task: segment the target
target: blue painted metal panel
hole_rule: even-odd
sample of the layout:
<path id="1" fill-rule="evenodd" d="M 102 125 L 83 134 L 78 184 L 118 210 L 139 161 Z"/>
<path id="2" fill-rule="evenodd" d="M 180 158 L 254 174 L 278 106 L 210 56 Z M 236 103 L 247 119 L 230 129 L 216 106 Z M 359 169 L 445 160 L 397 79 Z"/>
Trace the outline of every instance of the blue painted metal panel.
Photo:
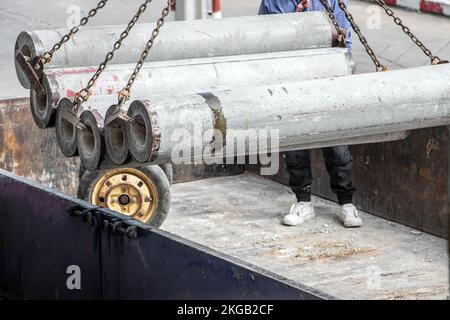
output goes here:
<path id="1" fill-rule="evenodd" d="M 125 220 L 117 214 L 107 210 L 95 208 L 84 202 L 64 196 L 0 170 L 0 256 L 0 293 L 5 297 L 11 296 L 30 299 L 255 299 L 331 299 L 332 297 L 297 283 L 292 283 L 274 274 L 160 230 L 155 230 L 131 220 Z M 65 283 L 69 276 L 66 271 L 69 265 L 78 265 L 81 270 L 81 290 L 69 290 Z M 69 216 L 66 210 L 75 205 L 94 210 L 91 215 L 96 222 L 95 227 L 85 222 L 86 218 Z M 114 221 L 124 228 L 135 228 L 137 239 L 129 239 L 123 235 L 111 233 Z M 105 223 L 110 225 L 104 229 Z"/>
<path id="2" fill-rule="evenodd" d="M 158 230 L 153 230 L 146 233 L 141 234 L 137 240 L 129 240 L 123 241 L 119 238 L 106 236 L 102 242 L 103 281 L 105 288 L 105 298 L 138 299 L 247 299 L 253 300 L 276 299 L 330 299 L 333 298 L 313 289 L 297 283 L 293 283 L 275 274 L 178 237 Z"/>
<path id="3" fill-rule="evenodd" d="M 100 272 L 98 265 L 98 244 L 96 240 L 96 235 L 89 226 L 68 216 L 64 211 L 75 201 L 56 194 L 51 190 L 35 186 L 25 180 L 16 178 L 9 174 L 0 171 L 0 290 L 8 296 L 29 299 L 96 299 L 101 297 Z M 65 284 L 68 277 L 67 268 L 72 265 L 78 265 L 82 271 L 81 284 L 82 290 L 69 290 Z"/>

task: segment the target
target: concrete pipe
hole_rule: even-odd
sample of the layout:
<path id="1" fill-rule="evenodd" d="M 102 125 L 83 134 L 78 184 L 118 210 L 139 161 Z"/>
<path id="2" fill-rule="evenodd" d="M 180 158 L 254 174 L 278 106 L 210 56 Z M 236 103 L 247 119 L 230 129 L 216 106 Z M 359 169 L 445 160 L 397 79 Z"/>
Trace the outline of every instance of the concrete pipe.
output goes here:
<path id="1" fill-rule="evenodd" d="M 105 130 L 104 124 L 108 109 L 115 96 L 99 96 L 94 98 L 88 103 L 88 107 L 80 113 L 80 121 L 83 127 L 75 129 L 76 140 L 74 141 L 75 145 L 69 144 L 76 147 L 77 153 L 84 168 L 91 171 L 102 169 L 112 169 L 117 167 L 112 160 L 120 156 L 125 158 L 121 163 L 129 167 L 142 167 L 142 164 L 131 158 L 128 149 L 124 150 L 115 150 L 116 152 L 111 154 L 112 158 L 106 151 L 105 140 L 104 134 Z M 114 145 L 125 145 L 121 140 L 126 135 L 118 135 L 112 127 L 112 133 L 111 138 Z"/>
<path id="2" fill-rule="evenodd" d="M 57 143 L 62 153 L 67 157 L 80 156 L 83 165 L 86 169 L 93 170 L 97 168 L 97 164 L 104 160 L 105 154 L 103 131 L 104 116 L 107 110 L 105 106 L 114 101 L 115 96 L 112 95 L 108 96 L 93 96 L 84 106 L 84 110 L 80 110 L 80 119 L 82 130 L 76 127 L 62 116 L 63 110 L 73 108 L 73 104 L 71 99 L 65 98 L 61 100 L 60 105 L 56 113 L 55 128 Z"/>
<path id="3" fill-rule="evenodd" d="M 397 141 L 405 139 L 409 136 L 409 131 L 401 131 L 403 132 L 398 132 L 360 137 L 349 138 L 345 139 L 330 140 L 324 142 L 308 143 L 295 146 L 292 146 L 291 150 L 307 150 L 326 147 L 332 146 L 351 145 L 377 143 Z M 98 165 L 98 170 L 124 168 L 138 168 L 143 166 L 143 163 L 139 162 L 133 158 L 129 157 L 125 163 L 118 165 L 112 162 L 107 153 L 103 160 Z M 149 164 L 154 164 L 161 165 L 169 162 L 162 159 L 158 159 Z M 91 170 L 97 170 L 96 168 Z"/>
<path id="4" fill-rule="evenodd" d="M 148 57 L 148 61 L 160 61 L 260 53 L 286 51 L 316 48 L 329 47 L 336 44 L 336 32 L 325 14 L 320 12 L 309 12 L 300 14 L 270 15 L 184 21 L 167 22 Z M 63 49 L 56 53 L 52 61 L 46 65 L 46 69 L 55 68 L 80 67 L 97 65 L 102 61 L 114 42 L 118 39 L 125 26 L 87 27 L 65 44 Z M 20 83 L 28 89 L 32 86 L 19 57 L 20 53 L 34 64 L 39 56 L 52 47 L 66 33 L 65 29 L 51 30 L 27 31 L 19 34 L 15 45 L 16 71 Z M 113 63 L 119 64 L 136 63 L 149 37 L 149 30 L 154 29 L 154 23 L 136 25 L 134 29 L 115 56 Z"/>
<path id="5" fill-rule="evenodd" d="M 202 156 L 205 150 L 215 149 L 216 154 L 231 156 L 239 155 L 233 147 L 235 136 L 241 136 L 249 130 L 278 131 L 279 138 L 279 152 L 295 149 L 302 145 L 320 142 L 325 146 L 333 146 L 336 140 L 356 138 L 450 124 L 450 64 L 439 65 L 380 73 L 346 76 L 338 79 L 331 78 L 249 88 L 243 88 L 177 97 L 168 97 L 162 101 L 150 97 L 143 101 L 133 101 L 127 115 L 133 119 L 127 126 L 127 135 L 132 155 L 140 162 L 148 162 L 169 161 L 175 148 L 189 151 L 188 157 Z M 264 148 L 260 147 L 259 152 L 272 152 L 270 145 Z M 189 139 L 179 139 L 180 134 L 186 134 Z M 248 154 L 251 150 L 245 149 L 243 154 Z"/>
<path id="6" fill-rule="evenodd" d="M 337 48 L 277 53 L 191 60 L 181 64 L 173 62 L 171 66 L 165 65 L 159 68 L 154 64 L 150 64 L 143 72 L 142 77 L 143 81 L 136 82 L 135 92 L 143 97 L 148 94 L 165 92 L 172 96 L 195 92 L 203 92 L 215 89 L 238 88 L 250 84 L 257 85 L 281 83 L 288 81 L 299 81 L 309 79 L 329 77 L 337 77 L 353 73 L 355 69 L 354 61 L 345 49 Z M 124 164 L 129 157 L 128 152 L 129 148 L 125 135 L 125 129 L 122 122 L 117 122 L 105 128 L 106 148 L 113 162 L 119 165 Z M 107 80 L 107 84 L 113 82 Z M 112 113 L 112 109 L 107 116 Z"/>
<path id="7" fill-rule="evenodd" d="M 105 153 L 104 124 L 106 110 L 101 108 L 104 104 L 99 101 L 94 101 L 91 107 L 87 110 L 83 111 L 80 118 L 85 128 L 76 130 L 76 143 L 79 157 L 84 167 L 89 170 L 108 169 L 120 167 L 141 167 L 142 163 L 137 161 L 130 156 L 127 142 L 125 145 L 126 137 L 126 132 L 122 134 L 122 127 L 118 131 L 116 127 L 110 131 L 109 138 L 114 148 L 113 153 L 109 152 Z M 350 139 L 339 139 L 325 142 L 336 146 L 341 145 L 351 145 L 365 143 L 384 142 L 401 140 L 407 137 L 410 132 L 396 132 L 394 133 L 374 135 L 363 137 L 358 137 Z M 319 148 L 324 146 L 324 142 L 315 142 L 291 147 L 291 150 L 310 149 Z M 123 159 L 117 164 L 119 156 Z M 93 105 L 98 105 L 98 109 L 94 109 Z"/>
<path id="8" fill-rule="evenodd" d="M 152 94 L 166 92 L 174 92 L 178 94 L 200 92 L 208 90 L 244 86 L 250 83 L 256 85 L 334 76 L 349 75 L 355 68 L 354 61 L 344 48 L 325 48 L 323 49 L 305 50 L 209 58 L 168 61 L 147 63 L 142 70 L 132 91 Z M 50 69 L 44 72 L 43 79 L 44 93 L 38 94 L 35 90 L 31 90 L 31 109 L 35 122 L 39 128 L 45 128 L 53 125 L 55 110 L 61 98 L 66 97 L 72 98 L 89 80 L 95 71 L 93 67 Z M 104 72 L 91 91 L 91 95 L 102 95 L 115 94 L 125 85 L 135 65 L 130 63 L 125 65 L 111 65 Z"/>
<path id="9" fill-rule="evenodd" d="M 105 147 L 103 133 L 104 113 L 96 109 L 90 109 L 82 112 L 80 116 L 80 122 L 85 126 L 81 129 L 77 127 L 76 134 L 77 147 L 81 162 L 85 168 L 92 171 L 98 169 L 100 163 L 105 159 Z"/>
<path id="10" fill-rule="evenodd" d="M 137 161 L 130 156 L 128 149 L 117 149 L 118 146 L 124 146 L 124 139 L 126 142 L 126 135 L 121 132 L 119 134 L 114 129 L 110 131 L 110 139 L 116 149 L 112 149 L 115 153 L 105 152 L 104 129 L 104 120 L 108 112 L 105 106 L 111 102 L 112 96 L 98 96 L 92 98 L 87 104 L 87 108 L 81 114 L 80 119 L 84 129 L 76 128 L 76 140 L 70 140 L 65 142 L 73 147 L 72 143 L 76 145 L 83 167 L 89 170 L 107 169 L 111 169 L 119 167 L 141 167 L 142 163 Z M 365 143 L 393 141 L 404 139 L 408 134 L 403 132 L 383 134 L 359 138 L 348 139 L 334 140 L 332 145 L 341 145 Z M 323 143 L 320 142 L 316 143 L 309 143 L 305 145 L 291 146 L 295 149 L 310 149 L 322 147 Z M 113 161 L 112 158 L 116 159 L 120 156 L 125 158 L 118 166 L 117 161 Z"/>
<path id="11" fill-rule="evenodd" d="M 59 147 L 63 154 L 67 157 L 73 157 L 78 156 L 76 128 L 68 121 L 62 116 L 65 109 L 66 110 L 70 110 L 73 106 L 72 100 L 65 98 L 61 100 L 59 108 L 55 118 L 55 130 L 57 143 Z"/>
<path id="12" fill-rule="evenodd" d="M 100 169 L 113 168 L 115 167 L 105 150 L 104 128 L 105 116 L 111 103 L 116 99 L 116 95 L 109 95 L 105 96 L 94 96 L 84 105 L 84 109 L 80 114 L 80 123 L 83 125 L 77 128 L 59 116 L 59 109 L 57 113 L 56 133 L 58 144 L 63 154 L 68 157 L 75 156 L 79 156 L 83 167 L 91 171 Z M 131 165 L 127 167 L 142 167 L 142 164 L 134 160 L 134 165 L 127 149 L 127 159 L 123 162 Z M 61 102 L 61 108 L 71 107 L 71 101 L 65 98 Z"/>
<path id="13" fill-rule="evenodd" d="M 281 83 L 294 80 L 298 81 L 308 79 L 347 75 L 354 72 L 355 65 L 353 60 L 345 48 L 327 48 L 323 49 L 224 57 L 148 63 L 142 71 L 139 79 L 136 83 L 133 92 L 136 97 L 144 97 L 148 94 L 177 95 L 221 89 L 242 87 L 251 83 L 257 85 L 272 83 Z M 33 94 L 31 109 L 37 125 L 42 128 L 51 123 L 60 97 L 66 96 L 71 97 L 81 88 L 83 81 L 88 81 L 91 68 L 72 69 L 53 69 L 46 72 L 46 97 L 42 99 L 42 105 Z M 111 94 L 120 90 L 131 72 L 131 65 L 112 65 L 99 80 L 92 90 L 92 98 L 84 108 L 102 110 L 116 102 L 116 96 Z M 125 130 L 120 122 L 105 128 L 106 147 L 113 162 L 117 164 L 125 164 L 129 156 L 127 140 L 125 138 Z M 61 108 L 56 116 L 56 128 L 58 139 L 61 149 L 66 156 L 72 156 L 77 155 L 76 150 L 77 143 L 72 134 L 75 130 L 72 125 L 61 117 L 62 109 L 70 107 L 70 99 L 63 99 L 60 104 Z"/>
<path id="14" fill-rule="evenodd" d="M 93 98 L 88 104 L 88 108 L 82 112 L 80 117 L 82 125 L 86 126 L 82 129 L 76 129 L 76 140 L 72 142 L 77 144 L 76 145 L 81 162 L 86 169 L 91 170 L 118 168 L 118 166 L 125 167 L 141 167 L 143 164 L 130 157 L 129 149 L 120 149 L 119 146 L 124 146 L 124 140 L 126 141 L 126 133 L 118 132 L 113 129 L 109 136 L 113 144 L 116 149 L 112 149 L 115 153 L 105 152 L 104 129 L 104 120 L 107 115 L 107 111 L 105 107 L 111 99 L 111 96 L 100 96 Z M 408 134 L 404 132 L 383 134 L 365 137 L 359 137 L 351 139 L 339 139 L 332 142 L 333 145 L 342 145 L 366 143 L 394 141 L 404 139 Z M 296 150 L 301 149 L 309 149 L 318 148 L 323 146 L 323 142 L 305 144 L 291 147 Z M 112 158 L 116 159 L 124 156 L 124 160 L 117 164 L 117 161 L 113 161 Z"/>

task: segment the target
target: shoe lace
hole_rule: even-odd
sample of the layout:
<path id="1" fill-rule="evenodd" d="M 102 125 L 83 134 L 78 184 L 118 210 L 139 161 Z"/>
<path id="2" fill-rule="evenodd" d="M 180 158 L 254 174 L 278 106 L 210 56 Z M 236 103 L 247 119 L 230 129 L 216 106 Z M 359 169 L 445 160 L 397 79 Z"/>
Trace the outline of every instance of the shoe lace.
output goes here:
<path id="1" fill-rule="evenodd" d="M 348 207 L 351 209 L 347 211 L 346 209 L 345 212 L 347 212 L 350 216 L 351 214 L 356 218 L 360 218 L 358 210 L 353 206 L 352 207 Z"/>
<path id="2" fill-rule="evenodd" d="M 300 203 L 294 204 L 292 205 L 290 210 L 290 214 L 295 214 L 300 215 L 300 214 L 303 210 L 305 208 L 305 204 L 302 202 L 298 202 Z"/>

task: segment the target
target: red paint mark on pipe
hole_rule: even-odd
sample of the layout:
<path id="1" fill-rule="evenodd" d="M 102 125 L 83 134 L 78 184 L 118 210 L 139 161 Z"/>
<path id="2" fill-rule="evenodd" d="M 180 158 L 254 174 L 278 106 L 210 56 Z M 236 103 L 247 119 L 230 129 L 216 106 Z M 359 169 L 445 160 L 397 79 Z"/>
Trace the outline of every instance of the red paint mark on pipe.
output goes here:
<path id="1" fill-rule="evenodd" d="M 75 96 L 76 92 L 70 89 L 67 89 L 66 92 L 66 97 L 71 98 L 73 98 Z"/>
<path id="2" fill-rule="evenodd" d="M 72 68 L 68 68 L 66 69 L 62 69 L 52 70 L 48 72 L 48 76 L 55 76 L 55 77 L 59 76 L 70 75 L 74 75 L 90 73 L 94 73 L 98 70 L 95 68 L 75 68 L 77 69 Z"/>

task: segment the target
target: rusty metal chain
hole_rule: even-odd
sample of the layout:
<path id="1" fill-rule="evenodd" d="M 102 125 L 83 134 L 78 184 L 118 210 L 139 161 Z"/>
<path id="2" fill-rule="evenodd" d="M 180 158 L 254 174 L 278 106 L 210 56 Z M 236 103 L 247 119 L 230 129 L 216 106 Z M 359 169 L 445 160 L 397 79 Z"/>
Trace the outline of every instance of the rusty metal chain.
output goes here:
<path id="1" fill-rule="evenodd" d="M 376 0 L 377 4 L 384 9 L 387 15 L 393 18 L 395 24 L 401 27 L 403 31 L 430 59 L 432 65 L 447 63 L 449 62 L 440 58 L 432 54 L 431 50 L 428 49 L 410 30 L 403 22 L 399 17 L 395 15 L 394 11 L 387 6 L 384 0 Z"/>
<path id="2" fill-rule="evenodd" d="M 343 1 L 344 0 L 338 0 L 338 4 L 341 9 L 344 13 L 347 19 L 350 23 L 353 29 L 358 36 L 360 41 L 365 48 L 368 54 L 372 60 L 376 68 L 376 72 L 380 72 L 388 70 L 388 68 L 381 63 L 376 56 L 373 50 L 368 43 L 367 39 L 364 36 L 361 31 L 361 30 L 355 21 L 352 14 L 348 11 L 347 7 Z"/>
<path id="3" fill-rule="evenodd" d="M 36 66 L 38 68 L 42 65 L 44 65 L 52 61 L 54 53 L 57 51 L 76 34 L 77 34 L 80 29 L 80 27 L 84 26 L 89 22 L 90 18 L 93 18 L 97 13 L 100 10 L 107 4 L 108 0 L 101 0 L 96 7 L 90 10 L 87 16 L 82 18 L 79 24 L 71 29 L 67 34 L 63 36 L 61 40 L 54 45 L 51 50 L 46 52 L 39 57 L 38 62 Z"/>
<path id="4" fill-rule="evenodd" d="M 346 47 L 346 35 L 345 30 L 340 27 L 338 22 L 335 16 L 333 11 L 330 6 L 328 2 L 328 0 L 319 0 L 325 9 L 328 16 L 331 21 L 337 32 L 338 40 L 338 45 L 341 47 Z"/>
<path id="5" fill-rule="evenodd" d="M 158 20 L 155 28 L 152 32 L 150 39 L 149 39 L 145 48 L 141 55 L 140 59 L 139 59 L 133 72 L 129 79 L 127 84 L 119 93 L 119 103 L 118 105 L 119 107 L 128 100 L 130 99 L 131 93 L 131 89 L 140 71 L 143 66 L 148 55 L 153 46 L 156 39 L 160 33 L 160 30 L 163 26 L 165 22 L 165 18 L 169 15 L 171 7 L 175 4 L 175 0 L 168 0 L 167 5 L 162 11 L 161 16 Z"/>
<path id="6" fill-rule="evenodd" d="M 79 104 L 85 102 L 89 99 L 90 95 L 90 90 L 95 84 L 97 80 L 106 68 L 108 64 L 114 57 L 115 52 L 120 49 L 124 40 L 128 37 L 130 32 L 138 21 L 143 13 L 145 12 L 148 6 L 153 0 L 146 0 L 141 5 L 136 13 L 128 24 L 126 28 L 121 34 L 118 40 L 114 44 L 112 50 L 106 54 L 105 59 L 99 66 L 97 70 L 89 81 L 86 87 L 76 93 L 74 99 L 74 103 Z"/>

